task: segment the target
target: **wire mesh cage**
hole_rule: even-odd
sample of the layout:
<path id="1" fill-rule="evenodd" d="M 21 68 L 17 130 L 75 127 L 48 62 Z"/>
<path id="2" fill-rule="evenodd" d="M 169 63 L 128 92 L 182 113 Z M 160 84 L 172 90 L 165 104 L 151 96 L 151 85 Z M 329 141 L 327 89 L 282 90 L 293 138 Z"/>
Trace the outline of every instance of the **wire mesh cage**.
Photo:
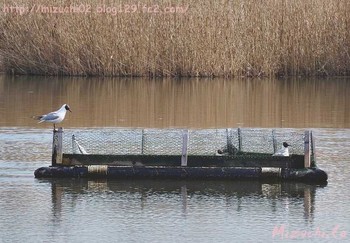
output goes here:
<path id="1" fill-rule="evenodd" d="M 284 141 L 291 145 L 289 150 L 291 154 L 304 155 L 304 130 L 286 129 L 239 128 L 219 129 L 162 129 L 118 128 L 103 128 L 101 129 L 65 129 L 63 135 L 63 153 L 68 154 L 89 154 L 112 155 L 181 155 L 183 146 L 183 133 L 188 134 L 188 142 L 187 151 L 188 155 L 217 155 L 218 150 L 232 152 L 272 154 L 281 147 Z"/>

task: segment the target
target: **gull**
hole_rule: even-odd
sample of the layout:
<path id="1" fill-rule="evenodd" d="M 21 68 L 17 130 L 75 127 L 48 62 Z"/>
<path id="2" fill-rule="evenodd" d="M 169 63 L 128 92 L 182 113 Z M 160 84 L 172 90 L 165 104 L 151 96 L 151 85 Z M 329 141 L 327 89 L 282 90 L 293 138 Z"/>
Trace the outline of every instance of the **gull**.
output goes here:
<path id="1" fill-rule="evenodd" d="M 289 151 L 288 147 L 290 146 L 292 146 L 287 143 L 287 142 L 283 142 L 282 148 L 271 156 L 289 156 Z"/>
<path id="2" fill-rule="evenodd" d="M 76 139 L 74 133 L 72 136 L 72 144 L 73 154 L 88 154 L 83 146 L 80 145 Z"/>
<path id="3" fill-rule="evenodd" d="M 49 113 L 44 115 L 36 116 L 33 117 L 34 119 L 39 120 L 39 123 L 45 122 L 49 122 L 54 124 L 54 131 L 55 129 L 55 124 L 62 122 L 64 120 L 66 113 L 67 110 L 71 112 L 70 107 L 66 104 L 64 104 L 59 110 L 52 112 Z"/>

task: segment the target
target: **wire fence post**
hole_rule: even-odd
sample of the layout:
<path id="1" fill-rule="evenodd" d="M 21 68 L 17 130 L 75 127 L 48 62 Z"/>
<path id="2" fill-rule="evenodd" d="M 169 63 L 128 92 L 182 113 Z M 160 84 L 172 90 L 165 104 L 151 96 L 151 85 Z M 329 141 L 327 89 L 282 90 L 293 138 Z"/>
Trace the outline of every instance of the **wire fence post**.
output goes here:
<path id="1" fill-rule="evenodd" d="M 277 146 L 275 134 L 275 129 L 273 129 L 272 132 L 273 146 L 273 154 L 275 154 L 277 150 Z"/>
<path id="2" fill-rule="evenodd" d="M 242 148 L 242 141 L 241 132 L 241 128 L 239 128 L 237 129 L 238 133 L 238 151 L 241 152 Z"/>
<path id="3" fill-rule="evenodd" d="M 142 129 L 142 133 L 141 137 L 142 135 L 141 140 L 141 155 L 145 154 L 144 153 L 144 129 Z"/>
<path id="4" fill-rule="evenodd" d="M 188 146 L 189 134 L 188 130 L 184 130 L 182 134 L 183 141 L 182 146 L 182 151 L 181 162 L 181 166 L 187 166 L 187 162 L 188 154 L 187 155 L 188 150 Z"/>

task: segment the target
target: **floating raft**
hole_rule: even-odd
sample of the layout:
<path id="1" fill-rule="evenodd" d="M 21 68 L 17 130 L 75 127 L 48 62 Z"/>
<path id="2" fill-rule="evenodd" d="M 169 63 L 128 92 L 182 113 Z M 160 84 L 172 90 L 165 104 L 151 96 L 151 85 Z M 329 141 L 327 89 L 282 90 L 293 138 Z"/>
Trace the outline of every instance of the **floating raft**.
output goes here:
<path id="1" fill-rule="evenodd" d="M 284 135 L 287 131 L 265 130 L 252 130 L 231 129 L 191 131 L 186 130 L 168 131 L 161 130 L 153 131 L 132 129 L 127 131 L 125 129 L 109 131 L 92 135 L 93 131 L 69 131 L 64 137 L 63 128 L 53 132 L 52 166 L 39 168 L 34 173 L 36 178 L 107 178 L 111 179 L 122 178 L 167 178 L 190 179 L 252 179 L 256 180 L 265 179 L 287 180 L 319 183 L 326 182 L 328 178 L 326 172 L 316 167 L 314 146 L 312 132 L 308 131 L 291 136 Z M 294 153 L 289 156 L 272 156 L 278 144 L 285 140 L 294 145 Z M 103 146 L 99 147 L 100 137 L 109 136 L 108 141 L 102 142 Z M 109 150 L 108 146 L 112 146 Z"/>
<path id="2" fill-rule="evenodd" d="M 220 168 L 214 167 L 187 167 L 189 168 L 177 167 L 151 166 L 142 167 L 126 166 L 53 166 L 49 167 L 43 167 L 36 170 L 35 175 L 36 178 L 105 178 L 107 179 L 136 178 L 191 179 L 276 179 L 292 181 L 323 183 L 327 181 L 327 175 L 324 171 L 317 168 L 306 168 L 302 169 L 284 168 L 277 168 L 257 167 L 253 168 L 225 167 Z"/>

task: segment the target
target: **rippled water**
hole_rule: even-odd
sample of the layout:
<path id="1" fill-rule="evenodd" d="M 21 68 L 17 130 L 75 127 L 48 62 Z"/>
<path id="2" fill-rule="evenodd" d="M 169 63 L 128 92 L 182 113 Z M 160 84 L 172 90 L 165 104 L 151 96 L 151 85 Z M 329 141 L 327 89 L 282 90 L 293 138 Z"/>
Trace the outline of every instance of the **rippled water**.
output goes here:
<path id="1" fill-rule="evenodd" d="M 116 180 L 99 180 L 65 179 L 58 180 L 35 179 L 33 173 L 35 169 L 50 164 L 52 140 L 51 128 L 33 128 L 31 119 L 25 122 L 24 116 L 18 120 L 13 117 L 7 120 L 11 113 L 4 103 L 12 89 L 10 83 L 7 90 L 2 89 L 2 96 L 0 100 L 0 165 L 0 242 L 237 242 L 295 242 L 294 238 L 308 242 L 330 242 L 339 241 L 348 242 L 350 238 L 350 190 L 347 184 L 350 179 L 350 129 L 334 128 L 313 128 L 316 139 L 317 165 L 328 173 L 329 179 L 327 185 L 311 185 L 299 183 L 287 183 L 248 181 Z M 299 128 L 301 124 L 329 124 L 334 127 L 348 126 L 349 117 L 343 114 L 332 120 L 337 113 L 330 113 L 329 118 L 325 112 L 313 123 L 311 118 L 304 123 L 300 117 L 293 126 Z M 220 121 L 213 119 L 205 122 L 205 127 L 216 127 Z M 203 117 L 197 114 L 189 118 L 189 123 L 194 124 Z M 340 103 L 333 108 L 339 111 L 348 108 L 348 103 Z M 77 112 L 71 114 L 71 121 L 76 128 L 82 118 L 72 118 Z M 262 128 L 265 121 L 256 122 L 254 113 L 244 120 L 260 123 Z M 90 127 L 102 122 L 95 117 Z M 135 123 L 135 117 L 127 117 L 131 124 Z M 20 93 L 18 99 L 22 99 L 26 92 Z M 114 117 L 108 117 L 107 123 L 111 123 Z M 273 117 L 271 126 L 275 126 L 275 121 Z M 107 102 L 105 106 L 114 106 Z M 263 115 L 269 116 L 268 110 Z M 149 117 L 155 115 L 150 111 Z M 139 126 L 145 125 L 141 121 Z"/>
<path id="2" fill-rule="evenodd" d="M 217 181 L 135 180 L 98 181 L 77 179 L 59 180 L 38 180 L 33 177 L 33 170 L 49 163 L 50 159 L 51 131 L 38 129 L 8 128 L 0 128 L 0 239 L 4 242 L 13 242 L 25 240 L 29 242 L 141 242 L 195 242 L 268 241 L 273 240 L 287 242 L 293 237 L 287 235 L 294 233 L 298 239 L 325 241 L 343 238 L 348 241 L 350 236 L 342 236 L 343 232 L 349 233 L 350 190 L 346 182 L 350 180 L 350 173 L 348 169 L 350 149 L 350 130 L 320 129 L 315 130 L 318 165 L 328 173 L 329 181 L 327 185 L 309 185 L 298 183 L 265 183 L 257 181 Z M 308 232 L 312 235 L 306 238 L 301 236 L 302 232 Z"/>

